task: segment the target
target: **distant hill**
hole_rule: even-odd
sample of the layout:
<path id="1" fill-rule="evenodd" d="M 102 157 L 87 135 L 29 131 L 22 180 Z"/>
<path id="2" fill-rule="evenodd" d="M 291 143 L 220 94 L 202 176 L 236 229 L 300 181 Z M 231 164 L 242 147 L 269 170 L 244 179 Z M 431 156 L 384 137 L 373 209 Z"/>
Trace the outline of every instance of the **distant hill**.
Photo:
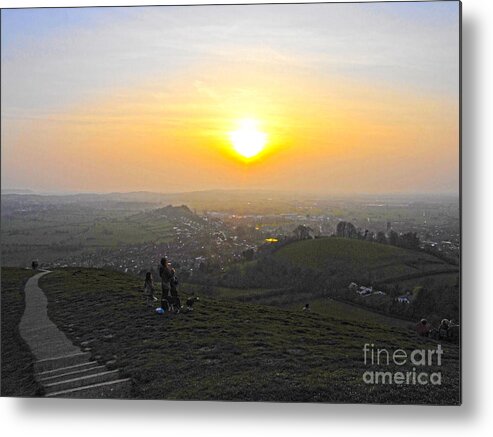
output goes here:
<path id="1" fill-rule="evenodd" d="M 200 218 L 186 205 L 177 206 L 169 205 L 162 208 L 158 208 L 151 211 L 144 213 L 149 216 L 156 217 L 165 217 L 169 219 L 190 218 L 196 220 Z"/>
<path id="2" fill-rule="evenodd" d="M 63 263 L 72 261 L 80 262 L 86 257 L 93 257 L 95 252 L 100 250 L 147 243 L 158 244 L 169 242 L 176 238 L 178 228 L 185 230 L 191 227 L 193 222 L 196 229 L 205 221 L 186 206 L 168 206 L 160 208 L 142 210 L 142 204 L 136 209 L 129 208 L 128 202 L 124 205 L 101 200 L 101 207 L 95 206 L 81 205 L 77 203 L 33 206 L 22 203 L 26 196 L 10 195 L 18 200 L 2 203 L 2 233 L 3 265 L 29 265 L 32 259 L 40 258 L 44 262 L 58 261 Z"/>
<path id="3" fill-rule="evenodd" d="M 35 193 L 31 190 L 27 189 L 2 189 L 1 192 L 2 195 L 13 194 L 25 195 L 28 194 L 33 194 Z"/>
<path id="4" fill-rule="evenodd" d="M 425 276 L 430 273 L 442 271 L 457 272 L 459 269 L 434 256 L 425 253 L 363 240 L 330 237 L 317 239 L 299 241 L 288 244 L 274 253 L 274 258 L 287 261 L 293 265 L 333 273 L 344 277 L 348 280 L 359 280 L 371 278 L 372 280 L 385 281 L 395 277 L 418 276 Z"/>
<path id="5" fill-rule="evenodd" d="M 100 205 L 104 208 L 117 205 L 134 207 L 139 204 L 153 207 L 171 204 L 176 206 L 184 204 L 200 212 L 213 211 L 234 212 L 238 214 L 268 214 L 299 211 L 300 202 L 307 201 L 311 205 L 312 196 L 281 192 L 245 190 L 210 190 L 187 192 L 165 193 L 148 192 L 144 191 L 120 193 L 119 192 L 109 193 L 38 194 L 34 192 L 17 190 L 11 190 L 7 192 L 2 191 L 2 206 L 12 204 L 45 204 L 56 205 L 65 204 L 90 205 Z"/>
<path id="6" fill-rule="evenodd" d="M 433 366 L 426 370 L 443 372 L 443 382 L 440 386 L 404 385 L 367 385 L 362 382 L 362 375 L 368 368 L 363 361 L 362 350 L 364 343 L 372 343 L 382 348 L 411 350 L 437 348 L 435 342 L 417 337 L 413 331 L 357 318 L 353 313 L 347 316 L 342 308 L 331 316 L 237 302 L 201 295 L 192 313 L 160 316 L 144 304 L 141 292 L 141 279 L 116 272 L 92 269 L 65 269 L 56 271 L 44 277 L 40 284 L 47 294 L 49 315 L 74 343 L 85 348 L 102 363 L 109 361 L 133 381 L 133 397 L 140 399 L 192 399 L 260 401 L 286 401 L 454 404 L 459 403 L 459 351 L 456 345 L 444 344 L 444 361 L 441 367 Z M 403 367 L 384 366 L 384 370 L 413 370 Z M 180 292 L 182 299 L 189 291 L 184 284 Z"/>

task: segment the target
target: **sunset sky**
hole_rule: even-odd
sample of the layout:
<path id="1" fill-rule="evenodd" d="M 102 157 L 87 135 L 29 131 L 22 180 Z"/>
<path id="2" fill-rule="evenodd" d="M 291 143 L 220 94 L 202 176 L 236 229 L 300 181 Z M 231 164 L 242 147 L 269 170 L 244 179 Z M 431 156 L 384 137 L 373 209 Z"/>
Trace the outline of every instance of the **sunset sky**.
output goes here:
<path id="1" fill-rule="evenodd" d="M 455 2 L 336 4 L 11 10 L 2 10 L 2 71 L 1 154 L 2 188 L 28 188 L 43 191 L 148 191 L 169 192 L 227 188 L 285 190 L 324 193 L 458 193 L 459 172 L 459 4 Z M 252 119 L 265 141 L 265 149 L 249 161 L 235 152 L 231 134 L 247 121 Z"/>

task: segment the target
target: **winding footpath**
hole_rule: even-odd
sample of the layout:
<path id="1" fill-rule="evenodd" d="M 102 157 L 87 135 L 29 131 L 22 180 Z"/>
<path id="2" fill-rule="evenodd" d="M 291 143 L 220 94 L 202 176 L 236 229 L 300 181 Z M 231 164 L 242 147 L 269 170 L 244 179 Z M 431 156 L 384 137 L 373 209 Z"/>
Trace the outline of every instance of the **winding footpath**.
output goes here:
<path id="1" fill-rule="evenodd" d="M 31 350 L 36 360 L 34 366 L 36 380 L 42 385 L 46 397 L 103 398 L 129 398 L 131 394 L 131 380 L 127 378 L 120 378 L 120 370 L 110 370 L 96 361 L 92 360 L 90 352 L 82 352 L 80 348 L 72 344 L 62 331 L 49 319 L 47 309 L 48 302 L 46 296 L 38 284 L 39 278 L 51 272 L 44 270 L 30 278 L 27 282 L 25 288 L 25 310 L 19 325 L 20 334 Z"/>

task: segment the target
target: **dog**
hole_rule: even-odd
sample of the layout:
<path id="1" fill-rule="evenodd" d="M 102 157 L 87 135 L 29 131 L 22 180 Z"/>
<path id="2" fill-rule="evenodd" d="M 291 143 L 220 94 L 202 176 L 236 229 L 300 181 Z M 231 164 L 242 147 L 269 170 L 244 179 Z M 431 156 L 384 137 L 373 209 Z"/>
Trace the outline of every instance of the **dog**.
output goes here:
<path id="1" fill-rule="evenodd" d="M 193 311 L 193 306 L 196 301 L 199 301 L 199 297 L 192 296 L 188 298 L 187 297 L 186 304 L 186 309 L 189 311 Z"/>
<path id="2" fill-rule="evenodd" d="M 177 314 L 179 313 L 181 308 L 182 308 L 180 300 L 178 296 L 168 296 L 161 300 L 161 307 L 166 311 Z"/>

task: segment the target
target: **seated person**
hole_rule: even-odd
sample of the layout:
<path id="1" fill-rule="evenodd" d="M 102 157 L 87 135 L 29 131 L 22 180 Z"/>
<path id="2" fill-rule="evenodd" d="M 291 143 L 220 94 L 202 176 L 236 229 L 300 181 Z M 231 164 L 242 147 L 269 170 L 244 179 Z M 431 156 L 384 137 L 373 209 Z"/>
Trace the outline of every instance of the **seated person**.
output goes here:
<path id="1" fill-rule="evenodd" d="M 447 319 L 443 319 L 440 324 L 438 331 L 439 331 L 439 337 L 442 338 L 448 338 L 449 334 L 449 320 Z"/>
<path id="2" fill-rule="evenodd" d="M 416 325 L 416 331 L 418 335 L 428 337 L 432 328 L 431 326 L 426 319 L 421 319 Z"/>

